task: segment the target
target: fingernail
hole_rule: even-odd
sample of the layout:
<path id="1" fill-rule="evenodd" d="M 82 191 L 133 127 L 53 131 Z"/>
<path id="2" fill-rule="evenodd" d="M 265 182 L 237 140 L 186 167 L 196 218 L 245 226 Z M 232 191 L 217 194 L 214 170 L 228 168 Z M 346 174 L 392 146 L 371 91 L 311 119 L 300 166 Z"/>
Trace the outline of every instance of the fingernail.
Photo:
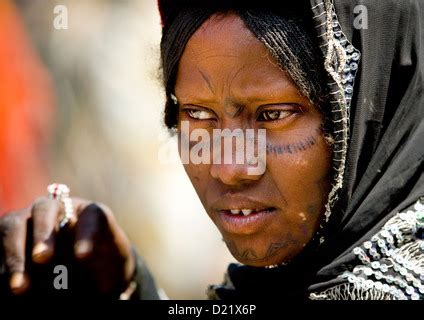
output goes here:
<path id="1" fill-rule="evenodd" d="M 87 240 L 80 240 L 82 241 L 78 241 L 75 245 L 75 253 L 77 257 L 84 257 L 91 253 L 92 249 L 92 242 Z"/>
<path id="2" fill-rule="evenodd" d="M 22 273 L 14 273 L 11 278 L 10 281 L 10 286 L 13 291 L 20 289 L 24 286 L 25 280 L 24 274 Z"/>
<path id="3" fill-rule="evenodd" d="M 32 256 L 33 254 L 33 259 L 37 261 L 42 261 L 49 248 L 48 245 L 43 242 L 36 244 L 33 249 Z"/>

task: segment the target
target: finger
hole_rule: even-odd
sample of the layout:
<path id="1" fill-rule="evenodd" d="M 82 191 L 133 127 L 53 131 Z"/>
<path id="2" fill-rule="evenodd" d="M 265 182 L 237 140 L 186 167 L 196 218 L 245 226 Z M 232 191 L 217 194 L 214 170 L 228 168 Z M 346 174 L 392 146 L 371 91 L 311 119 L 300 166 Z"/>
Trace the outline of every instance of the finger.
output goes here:
<path id="1" fill-rule="evenodd" d="M 58 201 L 46 198 L 39 198 L 34 204 L 32 208 L 33 228 L 33 242 L 34 244 L 32 254 L 33 261 L 37 263 L 47 263 L 52 257 L 54 252 L 55 240 L 55 235 L 57 231 L 58 219 L 61 211 L 61 207 Z"/>
<path id="2" fill-rule="evenodd" d="M 123 231 L 118 225 L 110 208 L 100 203 L 86 203 L 78 208 L 78 222 L 76 226 L 75 249 L 75 254 L 77 258 L 84 259 L 91 255 L 93 251 L 100 252 L 99 250 L 108 251 L 111 255 L 118 254 L 119 258 L 125 261 L 124 271 L 126 280 L 131 278 L 134 272 L 135 267 L 135 263 L 131 249 L 131 244 Z"/>
<path id="3" fill-rule="evenodd" d="M 8 272 L 11 276 L 9 284 L 13 293 L 18 294 L 25 292 L 29 285 L 28 277 L 25 274 L 25 255 L 27 232 L 27 222 L 30 215 L 30 209 L 15 213 L 11 213 L 2 218 L 0 222 L 0 228 L 6 267 Z"/>
<path id="4" fill-rule="evenodd" d="M 106 234 L 108 230 L 108 218 L 109 212 L 105 212 L 100 206 L 94 203 L 91 203 L 82 209 L 78 216 L 78 220 L 75 227 L 75 244 L 74 248 L 76 257 L 82 259 L 86 258 L 92 253 L 94 244 L 101 236 Z"/>

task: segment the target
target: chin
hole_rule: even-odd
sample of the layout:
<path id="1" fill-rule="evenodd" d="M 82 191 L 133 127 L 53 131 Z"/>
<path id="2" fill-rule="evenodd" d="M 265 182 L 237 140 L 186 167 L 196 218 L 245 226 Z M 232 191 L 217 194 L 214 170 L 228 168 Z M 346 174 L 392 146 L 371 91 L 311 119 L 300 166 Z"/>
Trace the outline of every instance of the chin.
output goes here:
<path id="1" fill-rule="evenodd" d="M 271 260 L 261 261 L 242 260 L 237 260 L 244 265 L 255 267 L 266 267 L 273 268 L 280 265 L 284 265 L 285 264 L 284 260 L 270 259 Z"/>
<path id="2" fill-rule="evenodd" d="M 273 248 L 269 245 L 264 247 L 246 246 L 231 240 L 229 241 L 225 241 L 229 250 L 235 259 L 242 264 L 255 267 L 273 267 L 284 264 L 288 262 L 292 259 L 293 255 L 290 255 L 286 247 L 282 248 L 275 247 Z"/>

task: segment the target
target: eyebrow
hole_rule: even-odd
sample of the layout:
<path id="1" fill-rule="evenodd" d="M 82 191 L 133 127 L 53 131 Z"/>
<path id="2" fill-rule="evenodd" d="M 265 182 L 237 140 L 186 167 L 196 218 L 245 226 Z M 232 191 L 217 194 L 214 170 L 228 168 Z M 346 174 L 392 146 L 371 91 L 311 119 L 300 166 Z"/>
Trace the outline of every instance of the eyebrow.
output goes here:
<path id="1" fill-rule="evenodd" d="M 210 80 L 207 75 L 198 68 L 197 69 L 201 75 L 203 79 L 204 79 L 208 86 L 208 87 L 212 94 L 214 94 Z"/>

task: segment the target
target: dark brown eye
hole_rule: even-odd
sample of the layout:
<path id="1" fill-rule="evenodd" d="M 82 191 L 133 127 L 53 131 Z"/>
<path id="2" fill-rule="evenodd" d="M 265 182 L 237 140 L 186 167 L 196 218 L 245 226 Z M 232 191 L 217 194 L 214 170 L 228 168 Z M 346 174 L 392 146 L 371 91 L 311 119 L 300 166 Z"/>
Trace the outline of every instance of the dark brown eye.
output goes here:
<path id="1" fill-rule="evenodd" d="M 184 110 L 186 111 L 189 116 L 190 117 L 194 119 L 201 120 L 210 120 L 214 118 L 213 114 L 207 111 L 203 110 L 189 109 Z"/>
<path id="2" fill-rule="evenodd" d="M 273 121 L 282 119 L 287 117 L 291 115 L 292 113 L 291 111 L 283 110 L 265 110 L 260 113 L 258 117 L 258 121 Z"/>

